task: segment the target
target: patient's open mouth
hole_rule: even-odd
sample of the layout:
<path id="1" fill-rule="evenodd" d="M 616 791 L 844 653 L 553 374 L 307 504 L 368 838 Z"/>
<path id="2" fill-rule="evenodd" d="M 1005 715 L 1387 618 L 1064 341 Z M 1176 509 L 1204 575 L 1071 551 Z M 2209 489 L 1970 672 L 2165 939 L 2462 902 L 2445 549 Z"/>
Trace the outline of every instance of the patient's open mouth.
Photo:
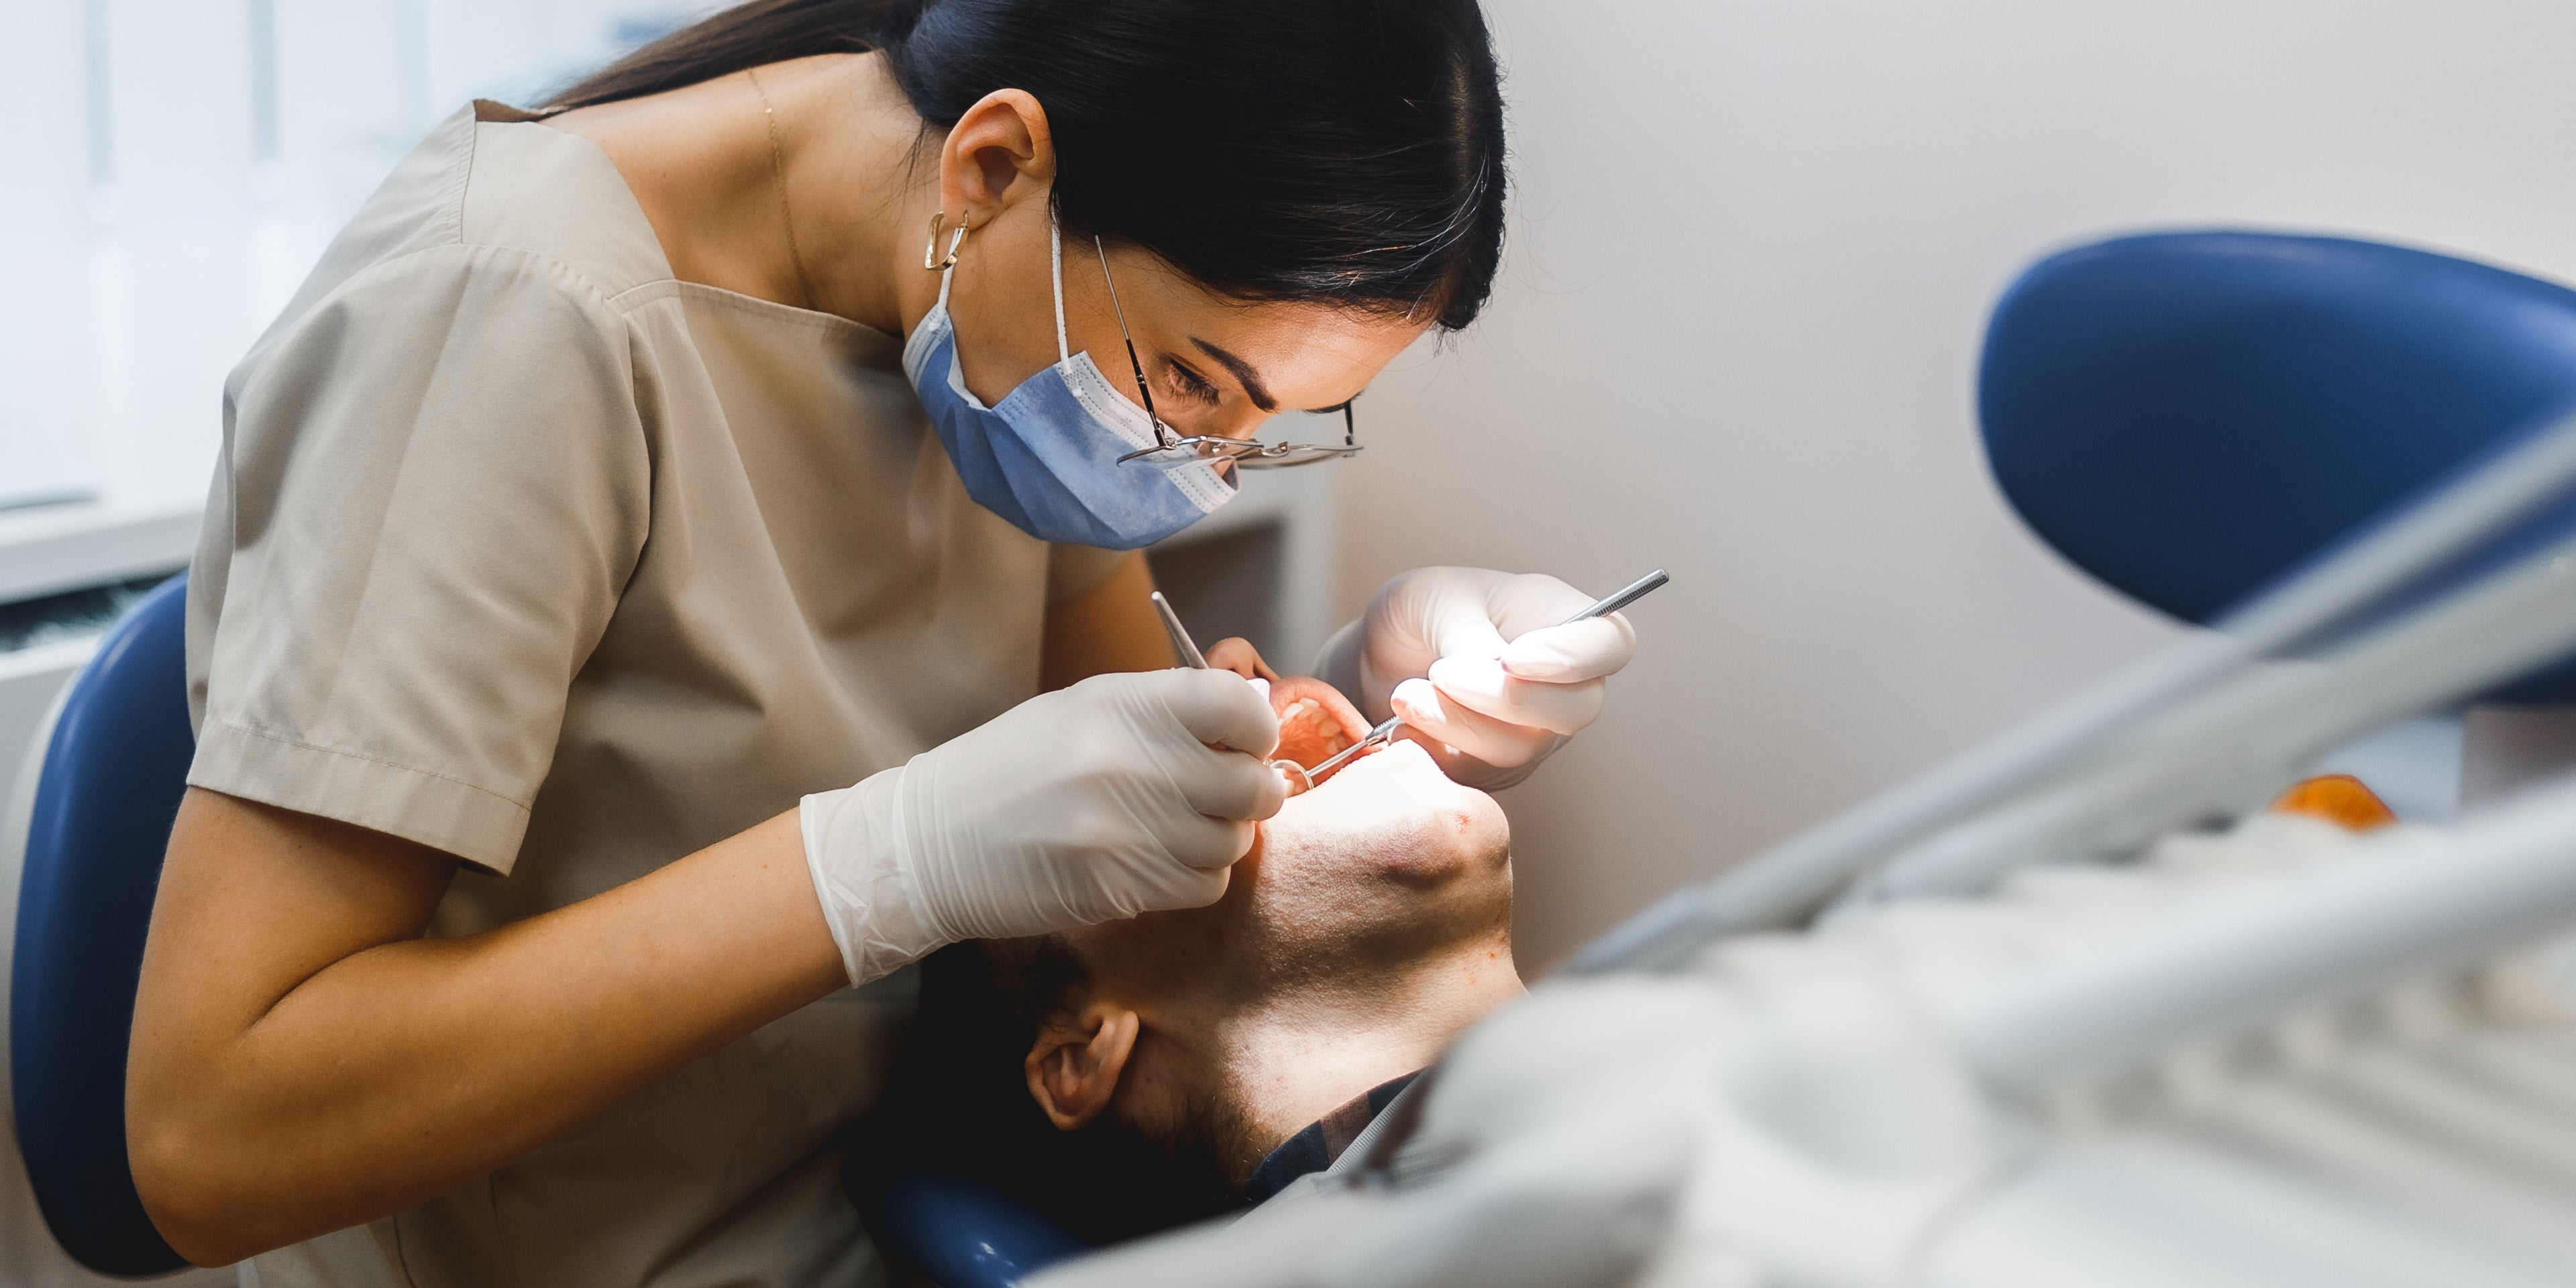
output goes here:
<path id="1" fill-rule="evenodd" d="M 1275 756 L 1311 768 L 1354 744 L 1367 734 L 1369 727 L 1345 696 L 1328 684 L 1312 677 L 1290 676 L 1272 681 L 1271 700 L 1280 722 L 1280 743 Z M 1346 766 L 1371 753 L 1363 753 L 1315 781 L 1328 780 Z M 1297 776 L 1291 775 L 1293 789 Z"/>
<path id="2" fill-rule="evenodd" d="M 1367 727 L 1341 695 L 1322 682 L 1308 677 L 1286 677 L 1272 685 L 1272 702 L 1280 723 L 1279 756 L 1310 768 L 1347 748 L 1366 734 Z"/>
<path id="3" fill-rule="evenodd" d="M 1225 639 L 1206 651 L 1211 664 L 1269 681 L 1270 700 L 1280 724 L 1280 740 L 1274 757 L 1310 769 L 1365 738 L 1370 726 L 1346 697 L 1331 685 L 1313 676 L 1281 676 L 1269 668 L 1248 642 L 1238 637 Z M 1292 796 L 1315 784 L 1298 782 L 1299 775 L 1290 774 Z M 1340 772 L 1340 765 L 1323 778 L 1328 779 Z"/>

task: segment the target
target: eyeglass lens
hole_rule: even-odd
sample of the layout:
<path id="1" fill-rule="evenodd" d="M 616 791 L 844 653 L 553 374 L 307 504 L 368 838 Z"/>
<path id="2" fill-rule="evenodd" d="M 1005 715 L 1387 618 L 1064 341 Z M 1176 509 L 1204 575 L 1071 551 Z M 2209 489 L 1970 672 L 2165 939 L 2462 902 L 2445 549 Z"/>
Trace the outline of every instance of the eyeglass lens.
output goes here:
<path id="1" fill-rule="evenodd" d="M 1248 469 L 1286 468 L 1345 458 L 1363 450 L 1356 442 L 1354 410 L 1348 405 L 1328 413 L 1295 412 L 1283 413 L 1272 420 L 1273 428 L 1285 422 L 1286 432 L 1276 432 L 1270 440 L 1180 435 L 1158 420 L 1155 425 L 1160 445 L 1128 454 L 1121 460 L 1169 466 L 1201 461 L 1230 462 Z M 1341 445 L 1329 444 L 1332 428 L 1340 429 Z"/>

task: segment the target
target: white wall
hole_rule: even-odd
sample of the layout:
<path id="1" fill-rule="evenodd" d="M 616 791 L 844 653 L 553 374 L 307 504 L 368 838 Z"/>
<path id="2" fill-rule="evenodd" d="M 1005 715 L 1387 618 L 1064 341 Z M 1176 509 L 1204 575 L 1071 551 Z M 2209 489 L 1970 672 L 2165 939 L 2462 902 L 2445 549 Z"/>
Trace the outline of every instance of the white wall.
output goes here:
<path id="1" fill-rule="evenodd" d="M 2410 3 L 2178 0 L 2149 4 L 1489 0 L 1510 71 L 1517 214 L 1507 278 L 1484 321 L 1468 335 L 1400 362 L 1361 404 L 1367 455 L 1348 469 L 1345 608 L 1394 570 L 1431 561 L 1548 570 L 1600 590 L 1661 563 L 1676 582 L 1634 612 L 1645 646 L 1597 728 L 1506 801 L 1515 819 L 1524 964 L 1543 964 L 1678 882 L 1711 872 L 2083 684 L 2173 633 L 2053 559 L 2007 511 L 1983 469 L 1972 420 L 1973 365 L 1985 310 L 2018 267 L 2052 248 L 2126 229 L 2216 223 L 2346 232 L 2443 248 L 2576 281 L 2576 8 L 2527 0 Z"/>
<path id="2" fill-rule="evenodd" d="M 221 380 L 302 279 L 328 239 L 427 127 L 478 94 L 532 101 L 536 93 L 705 5 L 694 0 L 8 0 L 0 67 L 0 271 L 10 306 L 0 310 L 0 472 L 44 447 L 44 461 L 63 456 L 109 511 L 151 512 L 200 506 L 218 441 Z"/>

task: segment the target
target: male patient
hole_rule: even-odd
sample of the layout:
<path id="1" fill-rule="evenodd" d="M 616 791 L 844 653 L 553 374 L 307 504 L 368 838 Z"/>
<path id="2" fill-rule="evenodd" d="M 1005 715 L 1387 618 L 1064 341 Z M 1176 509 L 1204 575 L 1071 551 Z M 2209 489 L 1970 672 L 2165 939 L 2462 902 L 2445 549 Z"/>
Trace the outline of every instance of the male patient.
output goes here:
<path id="1" fill-rule="evenodd" d="M 926 962 L 921 1013 L 884 1100 L 855 1133 L 849 1175 L 853 1195 L 869 1210 L 893 1176 L 923 1170 L 973 1180 L 1011 1196 L 1092 1243 L 1106 1243 L 1261 1201 L 1300 1175 L 1328 1166 L 1395 1093 L 1469 1025 L 1522 992 L 1508 943 L 1511 888 L 1507 822 L 1490 796 L 1451 782 L 1420 746 L 1402 741 L 1353 761 L 1285 804 L 1234 871 L 1225 897 L 1206 908 L 1147 915 L 1039 938 L 960 945 Z M 1238 640 L 1209 650 L 1210 662 L 1266 678 L 1283 722 L 1282 755 L 1310 766 L 1367 731 L 1342 695 L 1312 679 L 1272 677 Z"/>

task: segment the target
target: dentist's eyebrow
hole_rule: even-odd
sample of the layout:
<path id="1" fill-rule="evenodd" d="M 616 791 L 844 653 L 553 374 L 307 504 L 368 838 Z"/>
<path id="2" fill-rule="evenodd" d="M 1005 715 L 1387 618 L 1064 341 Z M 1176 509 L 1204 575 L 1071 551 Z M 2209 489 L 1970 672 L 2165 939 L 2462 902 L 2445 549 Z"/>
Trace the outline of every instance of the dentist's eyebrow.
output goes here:
<path id="1" fill-rule="evenodd" d="M 1192 344 L 1226 368 L 1241 384 L 1251 402 L 1262 412 L 1276 412 L 1277 401 L 1268 393 L 1257 370 L 1242 359 L 1226 350 L 1196 337 L 1191 337 Z"/>

